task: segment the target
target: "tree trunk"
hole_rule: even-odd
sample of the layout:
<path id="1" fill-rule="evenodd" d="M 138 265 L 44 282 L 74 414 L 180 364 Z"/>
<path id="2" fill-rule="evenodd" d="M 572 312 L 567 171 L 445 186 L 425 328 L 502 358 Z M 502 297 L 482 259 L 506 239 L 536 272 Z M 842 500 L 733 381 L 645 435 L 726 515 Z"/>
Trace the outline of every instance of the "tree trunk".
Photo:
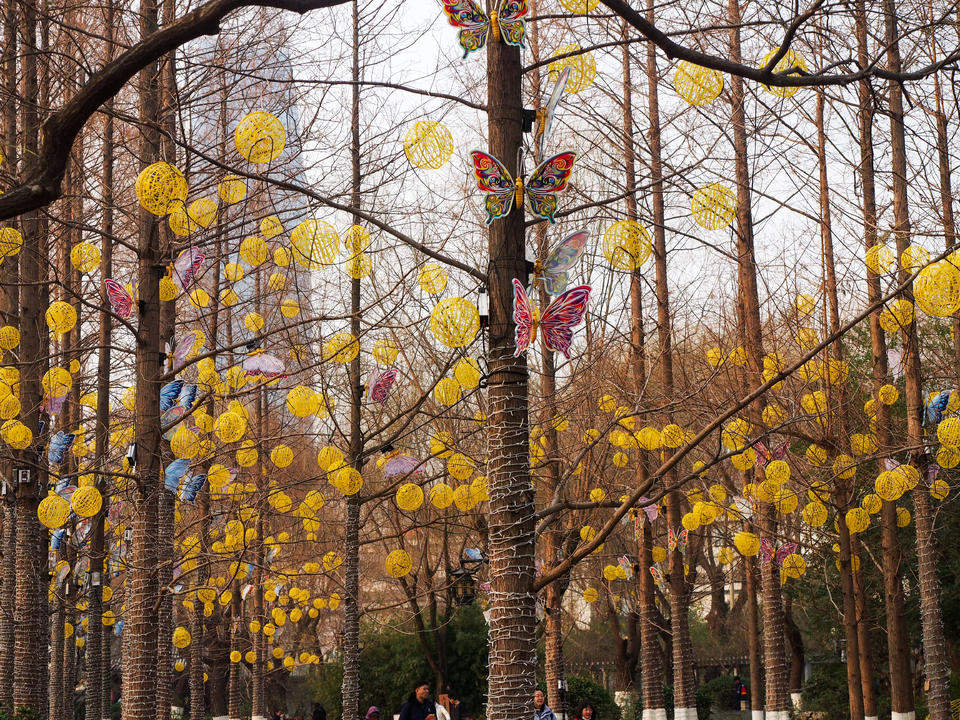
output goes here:
<path id="1" fill-rule="evenodd" d="M 524 210 L 515 205 L 509 215 L 493 223 L 488 230 L 489 266 L 489 345 L 488 414 L 489 536 L 491 590 L 490 601 L 488 704 L 488 720 L 512 720 L 529 714 L 530 700 L 535 687 L 536 657 L 536 596 L 533 590 L 535 510 L 529 470 L 528 383 L 526 357 L 513 357 L 514 325 L 512 321 L 512 278 L 527 279 L 524 258 Z M 488 129 L 490 154 L 501 159 L 514 178 L 518 174 L 517 159 L 522 137 L 521 65 L 519 48 L 494 41 L 487 43 Z"/>

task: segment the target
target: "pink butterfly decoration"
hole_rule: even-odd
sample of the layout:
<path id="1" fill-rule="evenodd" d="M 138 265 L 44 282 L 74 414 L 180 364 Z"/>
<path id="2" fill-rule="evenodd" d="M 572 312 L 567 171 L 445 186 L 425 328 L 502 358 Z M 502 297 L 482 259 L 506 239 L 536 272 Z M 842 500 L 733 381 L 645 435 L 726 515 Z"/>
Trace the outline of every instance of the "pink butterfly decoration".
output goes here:
<path id="1" fill-rule="evenodd" d="M 54 416 L 59 414 L 65 402 L 67 396 L 63 395 L 62 397 L 56 398 L 45 397 L 44 406 L 44 411 L 50 416 Z"/>
<path id="2" fill-rule="evenodd" d="M 119 282 L 112 278 L 107 278 L 103 280 L 107 291 L 108 297 L 114 312 L 120 317 L 124 319 L 129 318 L 132 313 L 133 299 L 130 293 Z"/>
<path id="3" fill-rule="evenodd" d="M 796 542 L 785 543 L 775 550 L 773 545 L 768 538 L 760 538 L 761 551 L 760 551 L 762 564 L 767 565 L 774 559 L 778 567 L 782 566 L 784 559 L 797 550 L 798 546 Z"/>
<path id="4" fill-rule="evenodd" d="M 578 286 L 562 293 L 554 299 L 539 318 L 536 311 L 520 281 L 514 278 L 514 312 L 513 316 L 516 326 L 516 357 L 526 351 L 536 336 L 538 328 L 542 330 L 545 347 L 551 351 L 560 351 L 568 360 L 574 328 L 582 322 L 592 288 L 587 285 Z"/>
<path id="5" fill-rule="evenodd" d="M 383 476 L 387 478 L 410 474 L 423 474 L 423 469 L 420 462 L 417 458 L 401 453 L 392 457 L 384 463 L 382 470 Z"/>
<path id="6" fill-rule="evenodd" d="M 659 504 L 650 501 L 646 496 L 641 496 L 638 501 L 649 522 L 651 523 L 659 517 L 660 511 Z"/>
<path id="7" fill-rule="evenodd" d="M 250 355 L 244 359 L 242 366 L 243 370 L 249 375 L 254 377 L 259 376 L 270 378 L 285 377 L 285 367 L 283 362 L 277 357 L 273 355 L 265 353 L 259 353 L 254 355 Z"/>
<path id="8" fill-rule="evenodd" d="M 366 398 L 380 405 L 384 405 L 391 390 L 395 382 L 398 372 L 396 368 L 391 368 L 382 372 L 378 372 L 377 369 L 372 370 L 368 379 L 366 389 Z"/>
<path id="9" fill-rule="evenodd" d="M 197 335 L 196 331 L 189 331 L 178 341 L 173 352 L 174 358 L 174 368 L 175 370 L 184 365 L 187 356 L 193 347 L 196 341 Z"/>
<path id="10" fill-rule="evenodd" d="M 194 247 L 190 247 L 180 253 L 174 262 L 172 275 L 173 279 L 184 292 L 189 287 L 205 259 L 205 253 Z"/>

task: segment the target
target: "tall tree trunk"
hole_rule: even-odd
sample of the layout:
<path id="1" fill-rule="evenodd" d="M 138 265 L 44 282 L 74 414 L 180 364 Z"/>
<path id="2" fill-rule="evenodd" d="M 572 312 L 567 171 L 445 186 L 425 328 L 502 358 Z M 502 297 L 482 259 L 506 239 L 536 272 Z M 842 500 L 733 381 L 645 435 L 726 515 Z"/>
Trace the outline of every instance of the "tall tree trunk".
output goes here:
<path id="1" fill-rule="evenodd" d="M 764 688 L 764 670 L 761 657 L 762 651 L 762 641 L 758 603 L 759 587 L 759 581 L 757 569 L 757 560 L 753 557 L 744 557 L 744 582 L 743 591 L 746 595 L 746 611 L 748 638 L 748 648 L 750 683 L 750 707 L 752 720 L 763 720 L 765 703 Z M 752 533 L 755 528 L 748 523 L 745 530 Z"/>
<path id="2" fill-rule="evenodd" d="M 49 340 L 44 316 L 48 295 L 44 223 L 36 210 L 21 217 L 23 247 L 20 256 L 20 326 L 21 334 L 20 357 L 22 421 L 34 436 L 35 444 L 18 454 L 18 466 L 30 468 L 28 476 L 16 485 L 16 558 L 15 637 L 13 682 L 13 704 L 15 708 L 28 707 L 42 718 L 47 716 L 48 672 L 47 533 L 38 520 L 39 490 L 47 485 L 47 474 L 44 455 L 37 463 L 38 449 L 43 447 L 44 439 L 39 433 L 40 409 L 42 405 L 41 377 L 46 370 Z M 38 68 L 41 49 L 37 47 L 38 9 L 35 0 L 19 3 L 22 47 L 20 98 L 37 98 L 40 90 Z M 29 176 L 36 168 L 39 147 L 40 125 L 39 104 L 22 102 L 20 124 L 23 140 L 22 173 Z"/>
<path id="3" fill-rule="evenodd" d="M 491 589 L 490 600 L 488 701 L 487 716 L 490 720 L 512 720 L 528 714 L 535 683 L 536 661 L 536 596 L 533 590 L 535 511 L 529 471 L 528 376 L 525 356 L 513 357 L 514 325 L 512 321 L 513 277 L 525 281 L 524 209 L 515 205 L 510 213 L 488 228 L 489 274 L 489 345 L 488 414 L 489 536 Z M 521 89 L 522 71 L 519 48 L 495 41 L 487 43 L 488 133 L 490 154 L 503 160 L 508 171 L 516 178 L 518 151 L 521 145 L 523 107 Z"/>
<path id="4" fill-rule="evenodd" d="M 361 610 L 360 604 L 359 565 L 359 532 L 360 498 L 355 494 L 347 498 L 347 516 L 345 520 L 345 585 L 343 639 L 343 662 L 342 703 L 344 720 L 360 716 L 359 684 L 359 626 Z M 359 0 L 352 2 L 352 70 L 351 123 L 351 201 L 354 207 L 360 207 L 361 160 L 360 131 L 360 17 Z M 363 444 L 361 424 L 361 381 L 360 360 L 359 355 L 351 361 L 348 371 L 351 391 L 349 452 L 350 465 L 361 471 Z M 351 278 L 351 333 L 355 338 L 360 338 L 360 279 Z M 353 222 L 358 223 L 361 219 L 354 215 Z"/>
<path id="5" fill-rule="evenodd" d="M 911 461 L 922 477 L 913 494 L 915 504 L 917 559 L 919 579 L 921 627 L 928 703 L 931 720 L 946 720 L 950 717 L 949 676 L 950 669 L 947 656 L 940 603 L 940 585 L 937 570 L 936 546 L 934 534 L 934 516 L 930 498 L 927 460 L 922 451 L 914 451 Z M 911 242 L 907 181 L 907 157 L 904 122 L 903 91 L 899 83 L 891 81 L 888 87 L 888 105 L 890 124 L 894 227 L 898 257 Z M 907 445 L 913 448 L 921 447 L 923 441 L 922 416 L 924 405 L 918 338 L 915 321 L 902 330 L 907 422 Z M 891 0 L 884 0 L 883 5 L 887 66 L 892 73 L 900 73 L 902 66 L 899 47 L 896 4 Z M 902 284 L 909 279 L 911 272 L 901 266 L 898 279 Z M 905 298 L 913 303 L 912 282 L 904 293 Z"/>
<path id="6" fill-rule="evenodd" d="M 124 632 L 122 703 L 123 720 L 153 720 L 157 712 L 158 614 L 158 504 L 161 491 L 161 435 L 159 401 L 161 366 L 161 304 L 159 298 L 159 282 L 164 270 L 157 219 L 143 208 L 139 208 L 137 217 L 138 241 L 138 329 L 136 347 L 136 395 L 135 428 L 137 467 L 132 496 L 130 562 L 127 583 L 127 594 Z M 159 119 L 160 85 L 159 62 L 151 62 L 139 75 L 139 114 L 141 122 L 139 156 L 142 169 L 160 158 L 160 137 L 156 125 Z M 140 7 L 140 34 L 143 38 L 158 28 L 158 11 L 156 0 L 146 0 Z"/>

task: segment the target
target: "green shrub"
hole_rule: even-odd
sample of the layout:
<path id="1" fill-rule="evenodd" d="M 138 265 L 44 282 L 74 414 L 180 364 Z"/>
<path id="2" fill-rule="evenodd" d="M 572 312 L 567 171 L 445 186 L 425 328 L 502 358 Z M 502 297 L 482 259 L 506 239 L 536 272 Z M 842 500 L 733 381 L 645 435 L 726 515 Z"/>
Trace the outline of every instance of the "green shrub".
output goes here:
<path id="1" fill-rule="evenodd" d="M 577 676 L 568 676 L 567 681 L 567 702 L 569 718 L 577 718 L 582 705 L 588 703 L 592 705 L 595 711 L 594 717 L 598 720 L 621 720 L 621 710 L 612 697 L 603 686 L 588 678 Z"/>

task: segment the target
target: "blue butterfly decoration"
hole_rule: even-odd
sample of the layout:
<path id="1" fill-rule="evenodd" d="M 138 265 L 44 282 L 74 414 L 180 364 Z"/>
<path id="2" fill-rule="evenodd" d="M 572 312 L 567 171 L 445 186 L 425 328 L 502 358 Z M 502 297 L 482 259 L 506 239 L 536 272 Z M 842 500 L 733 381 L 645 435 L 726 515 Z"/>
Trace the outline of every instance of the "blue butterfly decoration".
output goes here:
<path id="1" fill-rule="evenodd" d="M 64 460 L 65 453 L 72 445 L 76 437 L 75 433 L 67 433 L 61 430 L 52 436 L 49 443 L 48 456 L 49 462 L 55 464 L 61 464 Z"/>
<path id="2" fill-rule="evenodd" d="M 951 391 L 946 390 L 937 394 L 927 405 L 923 424 L 933 426 L 938 425 L 943 418 L 944 412 L 948 404 Z"/>
<path id="3" fill-rule="evenodd" d="M 196 397 L 198 389 L 198 387 L 194 382 L 183 386 L 179 399 L 179 404 L 189 411 L 192 407 Z"/>
<path id="4" fill-rule="evenodd" d="M 189 467 L 190 459 L 183 458 L 172 461 L 164 470 L 164 486 L 166 490 L 173 493 L 177 493 L 180 481 L 185 475 Z"/>
<path id="5" fill-rule="evenodd" d="M 166 412 L 175 405 L 183 387 L 183 381 L 178 378 L 162 386 L 160 393 L 160 409 L 161 413 Z"/>
<path id="6" fill-rule="evenodd" d="M 123 620 L 120 620 L 115 623 L 114 628 L 114 635 L 119 636 L 122 634 L 124 622 Z"/>
<path id="7" fill-rule="evenodd" d="M 180 497 L 181 502 L 194 502 L 198 493 L 202 488 L 206 480 L 206 475 L 202 474 L 194 476 L 184 484 L 181 490 Z"/>
<path id="8" fill-rule="evenodd" d="M 51 541 L 50 545 L 52 550 L 58 550 L 65 538 L 67 530 L 66 528 L 60 528 L 53 533 L 51 537 Z"/>

